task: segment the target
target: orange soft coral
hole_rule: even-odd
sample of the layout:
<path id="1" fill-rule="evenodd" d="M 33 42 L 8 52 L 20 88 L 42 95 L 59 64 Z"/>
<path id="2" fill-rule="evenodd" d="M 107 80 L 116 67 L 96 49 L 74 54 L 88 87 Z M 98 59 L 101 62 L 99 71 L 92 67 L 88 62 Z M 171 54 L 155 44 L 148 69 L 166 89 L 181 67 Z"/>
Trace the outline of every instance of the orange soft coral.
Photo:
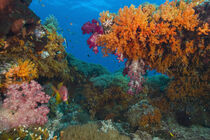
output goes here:
<path id="1" fill-rule="evenodd" d="M 169 58 L 173 57 L 173 59 L 167 59 L 172 61 L 162 65 L 167 65 L 176 61 L 176 59 L 183 59 L 184 64 L 188 64 L 186 56 L 195 52 L 196 51 L 195 44 L 193 40 L 187 40 L 186 44 L 184 41 L 186 36 L 184 36 L 184 32 L 188 32 L 188 34 L 195 34 L 192 32 L 200 32 L 197 34 L 208 34 L 208 24 L 204 24 L 201 28 L 200 26 L 197 13 L 195 14 L 194 6 L 202 2 L 202 0 L 198 1 L 194 1 L 189 3 L 182 0 L 178 2 L 177 1 L 167 2 L 159 7 L 158 9 L 153 5 L 148 4 L 144 6 L 140 6 L 136 9 L 132 4 L 129 8 L 126 6 L 122 9 L 119 10 L 118 15 L 114 15 L 113 24 L 109 32 L 106 32 L 98 38 L 97 42 L 99 46 L 102 46 L 102 49 L 105 54 L 117 52 L 117 54 L 123 54 L 124 57 L 130 59 L 142 59 L 151 66 L 159 59 L 163 60 L 164 59 L 169 56 Z M 104 22 L 106 13 L 102 13 L 100 19 Z"/>
<path id="2" fill-rule="evenodd" d="M 38 78 L 37 68 L 35 64 L 29 60 L 19 60 L 17 65 L 15 65 L 9 69 L 9 71 L 5 74 L 6 80 L 6 86 L 12 84 L 17 83 L 21 83 L 25 81 L 30 81 L 36 78 Z"/>
<path id="3" fill-rule="evenodd" d="M 122 9 L 120 9 L 118 14 L 114 19 L 114 24 L 111 29 L 111 31 L 109 34 L 101 35 L 98 40 L 99 45 L 106 47 L 103 49 L 105 53 L 117 51 L 118 55 L 123 53 L 125 57 L 131 58 L 133 58 L 132 57 L 137 59 L 139 56 L 143 55 L 141 49 L 145 48 L 145 39 L 147 36 L 146 28 L 148 23 L 147 20 L 147 14 L 142 11 L 141 7 L 137 8 L 136 9 L 133 5 L 129 8 L 125 7 Z M 137 29 L 141 27 L 141 31 L 138 34 Z"/>

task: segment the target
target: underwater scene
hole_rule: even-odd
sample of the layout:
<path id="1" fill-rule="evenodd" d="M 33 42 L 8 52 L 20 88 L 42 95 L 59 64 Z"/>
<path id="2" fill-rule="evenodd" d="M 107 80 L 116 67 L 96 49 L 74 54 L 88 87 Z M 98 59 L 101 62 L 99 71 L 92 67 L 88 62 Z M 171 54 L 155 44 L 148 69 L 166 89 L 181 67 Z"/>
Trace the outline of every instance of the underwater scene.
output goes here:
<path id="1" fill-rule="evenodd" d="M 210 35 L 210 0 L 204 0 L 0 0 L 0 140 L 210 140 Z"/>

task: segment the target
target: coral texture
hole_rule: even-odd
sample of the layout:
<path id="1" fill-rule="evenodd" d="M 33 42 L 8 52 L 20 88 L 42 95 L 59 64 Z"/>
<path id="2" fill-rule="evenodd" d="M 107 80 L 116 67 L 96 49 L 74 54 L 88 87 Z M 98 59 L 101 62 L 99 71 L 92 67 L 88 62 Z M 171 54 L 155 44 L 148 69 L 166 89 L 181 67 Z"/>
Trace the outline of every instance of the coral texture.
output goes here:
<path id="1" fill-rule="evenodd" d="M 92 33 L 91 38 L 90 36 L 88 40 L 87 41 L 88 46 L 89 44 L 89 48 L 92 48 L 93 46 L 93 50 L 97 55 L 98 51 L 98 50 L 96 42 L 97 39 L 100 34 L 103 34 L 103 29 L 99 24 L 99 22 L 94 19 L 93 18 L 92 23 L 88 22 L 83 25 L 82 28 L 83 34 L 87 33 L 88 34 Z"/>
<path id="2" fill-rule="evenodd" d="M 99 126 L 98 125 L 93 123 L 89 123 L 89 124 L 82 125 L 78 125 L 70 126 L 64 130 L 63 138 L 65 139 L 69 139 L 78 140 L 84 139 L 99 140 L 97 139 L 106 140 L 129 140 L 130 138 L 121 134 L 116 130 L 110 130 L 106 133 L 103 132 L 98 129 Z"/>
<path id="3" fill-rule="evenodd" d="M 48 119 L 47 115 L 49 112 L 49 108 L 41 104 L 48 103 L 50 96 L 46 95 L 43 91 L 42 93 L 42 87 L 37 82 L 33 81 L 32 80 L 29 84 L 25 82 L 19 85 L 17 84 L 13 84 L 8 87 L 6 94 L 6 98 L 3 103 L 3 107 L 0 110 L 0 130 L 4 129 L 8 129 L 20 126 L 27 126 L 38 124 L 42 125 L 46 123 Z"/>
<path id="4" fill-rule="evenodd" d="M 9 70 L 5 75 L 6 79 L 5 86 L 7 86 L 11 84 L 21 83 L 25 81 L 30 81 L 36 78 L 38 78 L 38 74 L 36 65 L 32 62 L 29 60 L 24 60 L 26 61 L 20 60 L 18 60 L 18 65 L 16 65 L 12 66 Z"/>

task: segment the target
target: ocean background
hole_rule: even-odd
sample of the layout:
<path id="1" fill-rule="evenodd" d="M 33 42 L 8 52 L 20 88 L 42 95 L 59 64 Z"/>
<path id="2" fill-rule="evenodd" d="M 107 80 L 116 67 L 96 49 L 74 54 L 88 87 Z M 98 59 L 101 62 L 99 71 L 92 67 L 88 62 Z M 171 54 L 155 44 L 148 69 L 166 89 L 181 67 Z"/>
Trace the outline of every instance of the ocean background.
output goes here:
<path id="1" fill-rule="evenodd" d="M 141 4 L 146 2 L 154 4 L 159 5 L 165 2 L 165 0 L 149 0 L 145 1 L 141 0 L 34 0 L 29 7 L 40 17 L 42 22 L 50 15 L 54 15 L 57 19 L 61 30 L 60 32 L 66 40 L 68 45 L 66 49 L 67 53 L 70 53 L 77 58 L 83 61 L 90 63 L 100 64 L 106 68 L 111 72 L 114 72 L 124 67 L 124 62 L 118 62 L 115 55 L 109 55 L 108 57 L 104 57 L 100 50 L 98 54 L 94 54 L 94 53 L 88 46 L 86 42 L 90 35 L 87 34 L 83 35 L 81 29 L 82 25 L 88 21 L 91 21 L 93 18 L 98 20 L 100 12 L 108 10 L 111 12 L 117 13 L 119 9 L 125 6 L 130 7 L 131 3 L 137 7 Z M 149 73 L 151 74 L 155 72 L 154 71 Z"/>

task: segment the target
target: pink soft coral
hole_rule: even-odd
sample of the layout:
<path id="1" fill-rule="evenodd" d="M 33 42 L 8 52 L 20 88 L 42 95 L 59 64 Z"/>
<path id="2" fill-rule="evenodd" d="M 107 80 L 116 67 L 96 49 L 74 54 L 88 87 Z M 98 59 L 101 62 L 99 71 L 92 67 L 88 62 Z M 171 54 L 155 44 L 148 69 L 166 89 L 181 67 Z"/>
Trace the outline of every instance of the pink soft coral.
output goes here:
<path id="1" fill-rule="evenodd" d="M 42 125 L 46 123 L 48 119 L 47 115 L 49 112 L 49 108 L 41 104 L 46 103 L 48 103 L 50 96 L 46 95 L 42 90 L 42 89 L 41 85 L 34 81 L 29 82 L 31 83 L 22 83 L 21 85 L 15 84 L 10 85 L 7 90 L 6 94 L 7 98 L 3 101 L 3 106 L 0 110 L 0 130 L 3 129 L 8 129 L 20 126 L 24 126 L 23 125 L 27 127 L 31 125 L 37 124 Z"/>
<path id="2" fill-rule="evenodd" d="M 129 79 L 130 77 L 130 82 L 128 84 L 129 88 L 128 93 L 129 94 L 139 93 L 143 88 L 142 83 L 143 85 L 144 80 L 143 76 L 145 73 L 145 64 L 143 60 L 141 59 L 137 60 L 127 60 L 126 64 L 124 65 L 126 65 L 123 71 L 123 76 L 128 75 Z"/>

